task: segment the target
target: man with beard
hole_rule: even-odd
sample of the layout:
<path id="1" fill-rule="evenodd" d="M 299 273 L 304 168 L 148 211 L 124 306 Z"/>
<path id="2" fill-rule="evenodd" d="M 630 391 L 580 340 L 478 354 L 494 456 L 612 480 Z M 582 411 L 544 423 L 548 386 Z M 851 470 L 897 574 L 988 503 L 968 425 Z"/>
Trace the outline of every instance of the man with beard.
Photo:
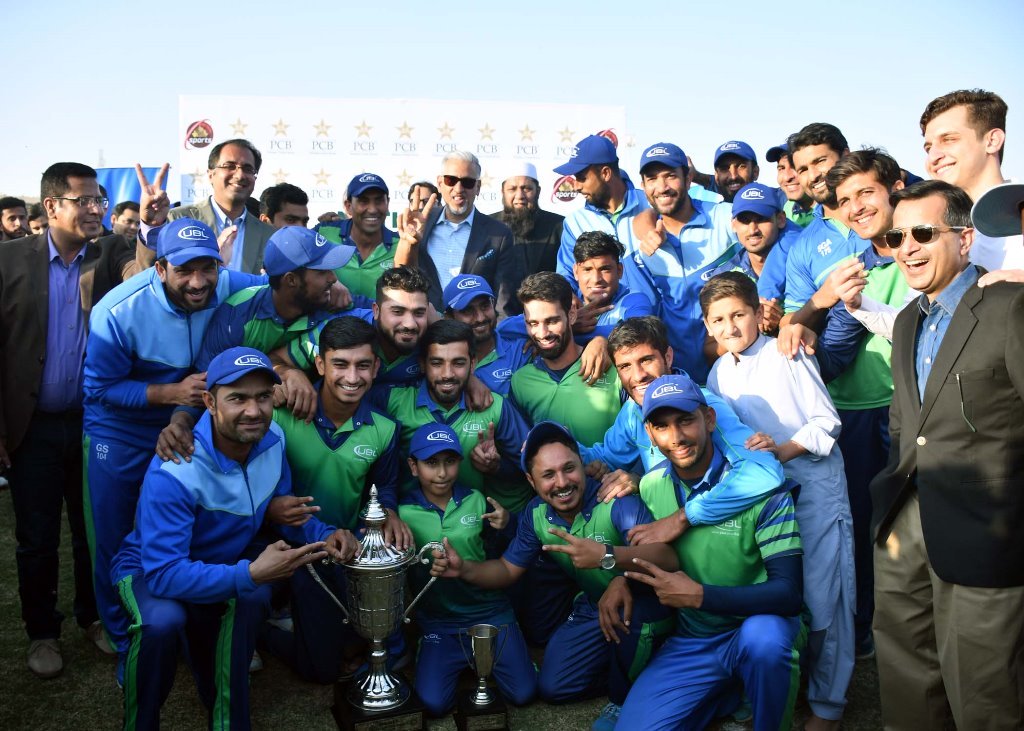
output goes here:
<path id="1" fill-rule="evenodd" d="M 476 210 L 474 203 L 480 189 L 481 166 L 476 156 L 467 151 L 456 151 L 447 154 L 442 161 L 442 173 L 436 178 L 443 202 L 443 207 L 432 206 L 433 196 L 426 202 L 414 197 L 412 206 L 404 212 L 403 219 L 415 221 L 415 235 L 404 240 L 395 253 L 395 265 L 420 266 L 429 283 L 429 299 L 438 311 L 443 310 L 443 290 L 454 277 L 461 273 L 472 273 L 483 277 L 498 294 L 498 311 L 505 316 L 519 312 L 514 287 L 502 278 L 515 270 L 510 259 L 513 235 L 506 225 Z"/>
<path id="2" fill-rule="evenodd" d="M 731 205 L 690 198 L 688 191 L 690 173 L 686 155 L 678 146 L 670 143 L 656 143 L 645 150 L 640 159 L 640 171 L 645 193 L 654 211 L 637 218 L 635 226 L 638 232 L 645 230 L 642 247 L 634 257 L 639 269 L 659 296 L 658 315 L 666 324 L 678 365 L 699 382 L 704 382 L 710 367 L 704 353 L 706 334 L 698 298 L 700 288 L 715 269 L 733 256 L 737 245 L 731 222 Z"/>
<path id="3" fill-rule="evenodd" d="M 2 197 L 0 201 L 0 242 L 21 238 L 30 234 L 28 223 L 28 213 L 25 201 L 12 197 Z"/>
<path id="4" fill-rule="evenodd" d="M 91 316 L 84 368 L 84 450 L 87 499 L 97 603 L 104 626 L 121 655 L 127 650 L 127 628 L 110 576 L 110 560 L 132 527 L 139 488 L 159 437 L 176 406 L 201 406 L 206 374 L 194 371 L 194 360 L 218 305 L 244 287 L 263 282 L 261 278 L 221 268 L 217 241 L 209 226 L 192 219 L 180 218 L 148 233 L 157 237 L 156 266 L 112 289 L 95 307 Z"/>
<path id="5" fill-rule="evenodd" d="M 252 143 L 243 139 L 231 139 L 212 147 L 208 161 L 208 175 L 213 191 L 210 198 L 198 203 L 172 209 L 167 215 L 168 221 L 186 217 L 199 220 L 214 230 L 221 243 L 220 255 L 225 267 L 231 270 L 252 273 L 260 272 L 263 265 L 263 250 L 275 229 L 247 211 L 246 204 L 253 192 L 262 161 L 262 156 Z"/>
<path id="6" fill-rule="evenodd" d="M 868 244 L 840 220 L 834 196 L 828 189 L 826 178 L 828 171 L 850 150 L 846 140 L 838 127 L 825 123 L 811 123 L 789 137 L 787 143 L 791 159 L 806 193 L 815 202 L 814 219 L 790 248 L 787 264 L 783 325 L 793 322 L 803 324 L 817 331 L 821 330 L 828 311 L 838 301 L 830 275 L 841 263 L 864 250 Z"/>
<path id="7" fill-rule="evenodd" d="M 570 285 L 566 279 L 552 272 L 540 272 L 526 278 L 517 293 L 524 309 L 524 319 L 528 337 L 538 355 L 533 362 L 523 366 L 512 375 L 510 397 L 531 423 L 552 420 L 567 426 L 584 445 L 591 445 L 598 441 L 614 421 L 622 404 L 619 381 L 615 373 L 605 373 L 591 385 L 579 376 L 580 360 L 583 350 L 573 339 L 572 326 L 576 319 L 577 308 Z"/>
<path id="8" fill-rule="evenodd" d="M 529 349 L 523 347 L 522 339 L 503 337 L 497 330 L 497 317 L 493 292 L 485 279 L 476 275 L 466 274 L 455 277 L 444 290 L 445 316 L 470 326 L 473 331 L 476 363 L 474 373 L 492 392 L 507 396 L 513 373 L 531 360 Z"/>
<path id="9" fill-rule="evenodd" d="M 789 221 L 801 228 L 806 227 L 813 219 L 813 199 L 807 194 L 793 165 L 787 141 L 769 149 L 766 154 L 766 160 L 770 163 L 776 163 L 777 183 L 785 198 L 784 210 Z"/>
<path id="10" fill-rule="evenodd" d="M 140 223 L 140 209 L 139 204 L 133 201 L 122 201 L 114 207 L 111 217 L 111 224 L 113 233 L 122 236 L 133 245 L 137 242 Z"/>
<path id="11" fill-rule="evenodd" d="M 652 316 L 624 320 L 614 328 L 608 339 L 608 348 L 623 388 L 629 397 L 602 441 L 589 448 L 581 446 L 581 453 L 590 474 L 599 474 L 605 470 L 623 470 L 642 475 L 649 471 L 664 458 L 652 443 L 641 414 L 644 395 L 652 382 L 661 376 L 681 372 L 672 368 L 673 352 L 669 345 L 664 323 Z M 772 454 L 759 450 L 747 450 L 746 445 L 755 433 L 740 421 L 731 407 L 711 391 L 701 389 L 705 399 L 717 414 L 717 427 L 711 436 L 716 448 L 730 455 L 732 469 L 713 490 L 695 496 L 677 512 L 634 530 L 629 537 L 632 544 L 673 541 L 691 526 L 720 522 L 745 509 L 774 491 L 784 478 L 782 467 Z M 627 490 L 609 489 L 608 480 L 602 479 L 602 500 L 625 495 Z"/>
<path id="12" fill-rule="evenodd" d="M 513 260 L 521 269 L 516 273 L 519 278 L 513 285 L 517 289 L 523 277 L 540 271 L 555 271 L 558 248 L 561 240 L 564 217 L 541 209 L 538 205 L 539 194 L 541 190 L 536 167 L 531 163 L 523 162 L 502 181 L 503 210 L 493 217 L 506 224 L 512 231 L 514 244 Z"/>
<path id="13" fill-rule="evenodd" d="M 759 176 L 759 168 L 756 161 L 756 155 L 751 146 L 744 142 L 733 140 L 724 143 L 716 149 L 713 166 L 715 171 L 713 191 L 719 193 L 727 203 L 733 202 L 736 195 L 742 187 L 756 181 Z"/>
<path id="14" fill-rule="evenodd" d="M 209 390 L 201 391 L 206 412 L 196 427 L 197 447 L 192 461 L 176 464 L 153 459 L 144 477 L 135 526 L 118 551 L 112 568 L 125 616 L 130 617 L 131 649 L 124 652 L 124 728 L 158 728 L 161 708 L 170 692 L 177 672 L 179 647 L 183 644 L 211 728 L 250 728 L 249 685 L 248 671 L 258 629 L 269 610 L 272 584 L 327 556 L 338 563 L 351 559 L 359 545 L 349 531 L 337 530 L 312 517 L 301 527 L 274 526 L 283 539 L 268 545 L 257 536 L 273 502 L 292 495 L 292 483 L 282 430 L 271 422 L 274 383 L 278 380 L 266 355 L 249 348 L 232 348 L 214 359 L 209 368 Z"/>
<path id="15" fill-rule="evenodd" d="M 632 224 L 635 217 L 649 207 L 647 199 L 621 173 L 615 146 L 609 139 L 600 135 L 591 135 L 575 144 L 573 158 L 553 170 L 560 175 L 573 177 L 575 191 L 586 200 L 585 205 L 565 218 L 555 271 L 565 277 L 578 292 L 578 284 L 573 273 L 575 241 L 582 233 L 588 231 L 604 231 L 622 243 L 627 256 L 623 259 L 624 277 L 631 291 L 645 293 L 653 303 L 654 297 L 649 284 L 638 272 L 631 256 L 639 249 L 640 243 L 634 232 Z"/>
<path id="16" fill-rule="evenodd" d="M 460 484 L 479 491 L 514 513 L 522 509 L 531 496 L 519 466 L 519 453 L 527 432 L 526 424 L 514 406 L 501 395 L 495 394 L 491 406 L 481 411 L 471 411 L 466 406 L 465 391 L 475 364 L 475 336 L 469 325 L 449 319 L 441 319 L 428 326 L 420 343 L 420 365 L 424 379 L 419 386 L 397 387 L 375 393 L 374 398 L 401 426 L 401 453 L 408 454 L 413 435 L 420 426 L 436 422 L 453 428 L 467 458 L 461 462 L 458 477 Z M 405 465 L 400 483 L 403 493 L 415 487 L 415 481 Z"/>

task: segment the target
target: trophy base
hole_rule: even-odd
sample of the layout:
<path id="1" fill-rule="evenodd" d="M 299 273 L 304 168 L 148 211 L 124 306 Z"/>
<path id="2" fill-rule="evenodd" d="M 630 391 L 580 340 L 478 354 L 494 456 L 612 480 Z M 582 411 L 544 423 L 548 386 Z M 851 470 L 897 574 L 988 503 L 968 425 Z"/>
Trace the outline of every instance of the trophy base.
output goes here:
<path id="1" fill-rule="evenodd" d="M 335 704 L 330 708 L 338 727 L 344 731 L 426 731 L 425 710 L 415 694 L 399 705 L 391 709 L 379 711 L 370 711 L 354 706 L 348 699 L 346 686 L 340 684 L 335 686 Z"/>
<path id="2" fill-rule="evenodd" d="M 453 714 L 458 731 L 509 731 L 507 706 L 503 700 L 496 695 L 493 701 L 485 705 L 479 705 L 473 702 L 471 692 L 461 697 Z"/>

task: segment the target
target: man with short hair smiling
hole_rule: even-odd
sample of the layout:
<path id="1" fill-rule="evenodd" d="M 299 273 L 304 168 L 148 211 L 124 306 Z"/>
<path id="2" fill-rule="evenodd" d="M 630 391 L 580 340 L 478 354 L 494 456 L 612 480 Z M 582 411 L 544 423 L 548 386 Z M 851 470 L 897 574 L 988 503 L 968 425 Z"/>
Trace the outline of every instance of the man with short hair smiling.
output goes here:
<path id="1" fill-rule="evenodd" d="M 622 259 L 625 253 L 621 243 L 610 235 L 600 231 L 583 232 L 577 239 L 573 253 L 575 261 L 572 272 L 578 283 L 584 307 L 597 314 L 594 334 L 607 337 L 614 325 L 625 319 L 653 314 L 654 309 L 649 299 L 641 293 L 631 293 L 622 281 L 623 273 Z"/>
<path id="2" fill-rule="evenodd" d="M 961 189 L 942 181 L 925 181 L 893 193 L 893 228 L 884 235 L 909 286 L 923 294 L 897 316 L 893 337 L 894 390 L 889 423 L 891 446 L 888 466 L 872 480 L 876 611 L 874 621 L 883 720 L 887 728 L 1019 729 L 1024 701 L 1020 683 L 1024 653 L 1024 533 L 1019 529 L 1024 507 L 1020 478 L 1024 464 L 1024 284 L 1003 282 L 976 287 L 981 270 L 968 259 L 972 243 L 971 198 Z"/>
<path id="3" fill-rule="evenodd" d="M 740 189 L 744 186 L 757 181 L 759 174 L 759 168 L 757 164 L 756 154 L 750 145 L 744 142 L 736 140 L 732 140 L 724 143 L 716 149 L 713 166 L 715 171 L 713 191 L 719 193 L 727 203 L 731 203 Z"/>
<path id="4" fill-rule="evenodd" d="M 266 356 L 250 348 L 232 348 L 219 355 L 209 366 L 209 389 L 201 392 L 206 411 L 196 426 L 196 451 L 190 462 L 176 463 L 152 459 L 141 490 L 135 525 L 115 557 L 111 569 L 121 600 L 121 610 L 130 620 L 130 649 L 124 649 L 124 728 L 158 728 L 161 708 L 172 687 L 177 670 L 179 645 L 183 642 L 211 728 L 250 728 L 248 671 L 258 628 L 268 613 L 272 583 L 285 579 L 306 565 L 328 557 L 340 563 L 351 559 L 359 545 L 349 531 L 335 529 L 312 517 L 301 527 L 278 526 L 276 532 L 296 547 L 281 539 L 268 546 L 257 535 L 274 500 L 292 495 L 292 483 L 282 430 L 271 422 L 274 383 L 278 381 Z"/>
<path id="5" fill-rule="evenodd" d="M 12 240 L 26 236 L 31 233 L 28 224 L 28 213 L 25 201 L 12 197 L 2 197 L 0 201 L 0 242 Z"/>
<path id="6" fill-rule="evenodd" d="M 439 311 L 443 309 L 442 291 L 456 275 L 470 273 L 482 276 L 497 293 L 497 310 L 503 315 L 518 314 L 519 308 L 512 282 L 504 279 L 514 269 L 510 259 L 513 242 L 512 233 L 506 225 L 475 209 L 475 201 L 480 189 L 481 165 L 476 156 L 466 150 L 447 153 L 442 161 L 442 173 L 436 178 L 444 206 L 427 208 L 434 199 L 416 200 L 404 214 L 405 219 L 415 221 L 415 231 L 395 253 L 395 265 L 420 266 L 430 285 L 429 300 Z"/>
<path id="7" fill-rule="evenodd" d="M 784 210 L 788 219 L 798 227 L 805 228 L 813 219 L 812 209 L 814 202 L 807 193 L 800 181 L 792 162 L 787 141 L 768 149 L 765 159 L 770 163 L 776 163 L 776 181 L 785 197 Z"/>
<path id="8" fill-rule="evenodd" d="M 231 139 L 218 144 L 211 149 L 208 161 L 208 177 L 213 189 L 211 197 L 201 202 L 172 209 L 167 215 L 169 221 L 185 217 L 199 220 L 214 230 L 220 249 L 220 255 L 225 267 L 231 270 L 255 274 L 261 272 L 263 261 L 263 251 L 275 228 L 246 211 L 246 202 L 252 194 L 262 162 L 262 156 L 252 143 L 244 139 Z"/>
<path id="9" fill-rule="evenodd" d="M 218 304 L 245 287 L 264 282 L 262 278 L 221 268 L 217 241 L 211 228 L 194 219 L 180 218 L 148 232 L 149 238 L 157 237 L 156 266 L 112 289 L 92 311 L 84 368 L 84 455 L 86 462 L 87 523 L 91 529 L 97 604 L 107 631 L 119 652 L 127 650 L 127 629 L 110 576 L 109 562 L 126 534 L 131 530 L 139 488 L 162 431 L 176 406 L 201 406 L 206 374 L 194 371 L 194 361 Z"/>
<path id="10" fill-rule="evenodd" d="M 304 228 L 308 226 L 309 219 L 307 194 L 297 186 L 287 183 L 281 183 L 264 189 L 260 196 L 260 211 L 259 220 L 272 226 L 277 229 L 287 226 L 300 226 Z"/>
<path id="11" fill-rule="evenodd" d="M 114 207 L 111 217 L 112 232 L 122 236 L 134 246 L 137 240 L 140 222 L 140 209 L 139 204 L 133 201 L 122 201 Z"/>

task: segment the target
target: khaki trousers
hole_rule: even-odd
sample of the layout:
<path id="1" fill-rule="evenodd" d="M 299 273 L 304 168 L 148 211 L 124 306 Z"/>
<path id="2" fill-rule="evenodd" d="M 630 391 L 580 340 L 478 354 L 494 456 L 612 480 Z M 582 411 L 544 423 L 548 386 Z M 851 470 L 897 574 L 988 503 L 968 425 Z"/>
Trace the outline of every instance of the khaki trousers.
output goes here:
<path id="1" fill-rule="evenodd" d="M 885 729 L 913 731 L 956 728 L 962 731 L 987 729 L 1012 730 L 1024 729 L 1024 587 L 994 589 L 963 586 L 942 581 L 931 568 L 923 540 L 918 499 L 916 491 L 896 518 L 886 546 L 874 548 L 875 590 L 874 633 Z"/>

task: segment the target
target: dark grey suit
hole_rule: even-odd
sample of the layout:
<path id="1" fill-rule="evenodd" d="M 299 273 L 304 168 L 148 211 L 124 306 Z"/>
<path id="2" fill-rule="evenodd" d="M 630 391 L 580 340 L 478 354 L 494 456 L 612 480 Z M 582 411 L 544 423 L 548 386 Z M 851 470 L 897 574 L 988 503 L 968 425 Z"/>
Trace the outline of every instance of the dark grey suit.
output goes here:
<path id="1" fill-rule="evenodd" d="M 514 275 L 515 267 L 512 253 L 513 237 L 509 227 L 477 210 L 474 215 L 472 226 L 460 273 L 478 275 L 487 280 L 496 295 L 498 312 L 506 316 L 522 312 L 515 294 L 516 284 Z M 428 294 L 429 300 L 440 312 L 444 312 L 440 280 L 436 265 L 428 254 L 427 244 L 443 209 L 437 206 L 427 217 L 421 238 L 422 242 L 418 256 L 418 264 L 430 283 Z"/>
<path id="2" fill-rule="evenodd" d="M 253 274 L 260 274 L 263 267 L 263 255 L 268 240 L 275 231 L 274 227 L 263 222 L 246 211 L 245 215 L 242 271 Z M 212 208 L 211 198 L 207 198 L 201 202 L 172 209 L 168 214 L 168 221 L 186 217 L 201 221 L 217 231 L 216 217 Z"/>

